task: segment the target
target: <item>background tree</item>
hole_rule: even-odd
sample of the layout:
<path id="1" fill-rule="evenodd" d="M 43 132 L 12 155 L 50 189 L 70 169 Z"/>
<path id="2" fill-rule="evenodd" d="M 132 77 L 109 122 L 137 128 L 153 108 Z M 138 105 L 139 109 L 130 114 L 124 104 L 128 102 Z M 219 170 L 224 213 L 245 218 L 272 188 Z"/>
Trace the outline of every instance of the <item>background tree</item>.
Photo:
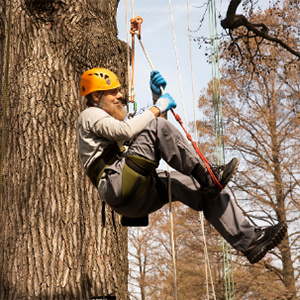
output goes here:
<path id="1" fill-rule="evenodd" d="M 174 275 L 173 260 L 171 246 L 171 232 L 169 212 L 169 208 L 167 204 L 165 207 L 150 216 L 150 227 L 135 229 L 129 234 L 129 247 L 130 257 L 131 274 L 129 282 L 134 283 L 139 282 L 140 293 L 137 289 L 134 295 L 139 299 L 174 299 Z M 203 235 L 199 218 L 199 213 L 188 208 L 179 203 L 174 203 L 173 205 L 175 216 L 174 232 L 176 249 L 176 261 L 177 281 L 178 299 L 204 299 L 207 295 L 207 283 L 206 268 Z M 209 255 L 211 272 L 217 299 L 226 299 L 223 271 L 222 253 L 222 242 L 220 237 L 210 225 L 205 226 L 205 233 Z M 212 296 L 212 290 L 210 280 L 209 283 L 209 292 Z"/>
<path id="2" fill-rule="evenodd" d="M 285 51 L 280 43 L 259 36 L 246 27 L 230 29 L 232 39 L 222 43 L 221 53 L 224 64 L 222 71 L 223 114 L 225 127 L 225 142 L 227 155 L 238 155 L 241 159 L 241 173 L 236 176 L 237 181 L 229 185 L 234 198 L 254 224 L 262 226 L 273 224 L 281 220 L 287 220 L 289 225 L 289 237 L 279 247 L 257 264 L 252 265 L 239 253 L 235 251 L 233 264 L 236 299 L 265 299 L 272 300 L 297 299 L 299 295 L 299 188 L 298 184 L 299 174 L 299 129 L 298 111 L 299 99 L 299 68 L 296 56 Z M 175 218 L 176 254 L 179 298 L 200 299 L 206 298 L 203 242 L 197 213 L 178 205 Z M 254 13 L 254 9 L 249 12 L 249 22 L 254 24 L 265 23 L 261 28 L 268 28 L 268 34 L 285 42 L 289 49 L 297 49 L 299 26 L 298 1 L 279 1 L 264 13 Z M 155 260 L 151 263 L 152 276 L 159 279 L 156 286 L 157 291 L 152 294 L 152 299 L 173 299 L 173 273 L 170 248 L 170 228 L 167 207 L 162 210 L 153 230 L 153 239 L 162 246 L 157 248 L 157 254 L 152 256 Z M 199 103 L 200 110 L 206 117 L 197 123 L 200 136 L 201 150 L 211 162 L 215 156 L 215 144 L 212 101 L 212 88 L 211 83 L 201 95 Z M 217 299 L 225 299 L 224 284 L 221 262 L 222 252 L 220 238 L 210 226 L 206 226 L 206 234 Z M 156 227 L 160 235 L 155 237 Z M 147 273 L 148 283 L 151 274 Z"/>
<path id="3" fill-rule="evenodd" d="M 262 39 L 265 42 L 271 42 L 272 44 L 276 44 L 294 55 L 299 59 L 300 57 L 300 53 L 297 44 L 291 44 L 291 41 L 289 40 L 290 34 L 297 34 L 299 39 L 299 33 L 297 27 L 297 22 L 294 18 L 288 21 L 289 25 L 287 25 L 287 15 L 291 16 L 291 12 L 299 11 L 299 0 L 275 1 L 269 10 L 270 14 L 276 19 L 276 16 L 281 19 L 283 28 L 277 27 L 274 32 L 274 27 L 269 27 L 264 18 L 259 18 L 255 20 L 252 19 L 255 9 L 257 6 L 257 1 L 250 0 L 246 1 L 238 0 L 231 0 L 227 10 L 226 17 L 221 22 L 222 27 L 228 31 L 232 40 L 232 43 L 239 47 L 240 41 L 247 45 L 251 40 L 253 49 L 253 41 L 256 45 L 254 48 L 257 54 L 262 52 L 259 50 Z M 237 9 L 242 2 L 245 10 L 245 15 L 236 14 Z M 282 29 L 288 34 L 286 35 L 281 35 Z M 289 26 L 288 31 L 285 27 Z M 238 30 L 241 28 L 242 26 L 242 30 Z"/>
<path id="4" fill-rule="evenodd" d="M 101 202 L 96 191 L 85 176 L 77 152 L 75 130 L 76 119 L 84 107 L 84 102 L 79 93 L 80 76 L 85 70 L 97 66 L 107 67 L 115 71 L 125 86 L 126 58 L 126 45 L 117 39 L 116 11 L 119 0 L 108 1 L 96 0 L 51 0 L 47 1 L 29 0 L 2 0 L 0 4 L 0 45 L 1 95 L 3 90 L 4 59 L 7 55 L 5 46 L 8 29 L 8 19 L 9 5 L 12 4 L 9 86 L 9 97 L 7 111 L 7 131 L 4 152 L 4 176 L 1 209 L 0 249 L 0 299 L 89 299 L 94 296 L 112 293 L 117 295 L 119 299 L 128 299 L 127 286 L 127 247 L 126 230 L 121 227 L 117 216 Z"/>
<path id="5" fill-rule="evenodd" d="M 272 251 L 273 256 L 259 264 L 266 269 L 260 272 L 272 274 L 277 277 L 277 281 L 282 283 L 284 288 L 279 299 L 296 299 L 298 294 L 299 274 L 299 263 L 298 259 L 299 243 L 299 149 L 299 124 L 298 111 L 300 90 L 298 81 L 299 75 L 299 65 L 295 63 L 294 56 L 283 50 L 277 45 L 271 45 L 261 39 L 258 56 L 256 39 L 250 40 L 244 37 L 247 43 L 242 43 L 237 47 L 228 47 L 231 41 L 223 43 L 222 54 L 224 65 L 222 72 L 222 94 L 225 140 L 225 145 L 236 154 L 240 155 L 242 163 L 239 172 L 235 179 L 235 185 L 231 186 L 239 203 L 253 222 L 258 225 L 275 223 L 282 220 L 287 220 L 289 227 L 289 237 L 282 242 L 278 250 Z M 282 19 L 273 14 L 273 8 L 255 16 L 252 20 L 263 19 L 265 24 L 279 35 L 289 37 L 289 46 L 293 46 L 298 37 L 289 30 L 288 21 L 293 22 L 294 15 L 289 18 L 288 10 L 283 11 L 286 17 L 284 25 Z M 203 126 L 208 134 L 212 133 L 213 126 L 210 122 L 212 113 L 211 109 L 207 105 L 211 95 L 210 86 L 200 99 L 199 106 L 209 116 Z M 278 295 L 269 295 L 266 299 L 277 299 Z"/>
<path id="6" fill-rule="evenodd" d="M 160 276 L 156 271 L 157 265 L 157 255 L 158 249 L 162 250 L 160 246 L 156 241 L 156 237 L 158 233 L 158 223 L 163 213 L 159 211 L 156 213 L 151 215 L 151 220 L 147 227 L 137 227 L 129 228 L 128 232 L 129 250 L 130 269 L 129 272 L 129 281 L 131 288 L 130 296 L 134 299 L 148 300 L 153 299 L 153 295 L 157 292 L 159 284 Z"/>

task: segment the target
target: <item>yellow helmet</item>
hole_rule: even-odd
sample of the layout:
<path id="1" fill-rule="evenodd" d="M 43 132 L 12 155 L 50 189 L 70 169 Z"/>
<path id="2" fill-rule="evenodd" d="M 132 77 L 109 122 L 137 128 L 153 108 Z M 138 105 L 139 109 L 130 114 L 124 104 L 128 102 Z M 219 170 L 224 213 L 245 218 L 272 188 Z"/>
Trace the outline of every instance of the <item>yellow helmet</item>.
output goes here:
<path id="1" fill-rule="evenodd" d="M 94 68 L 85 72 L 81 77 L 80 88 L 80 92 L 82 96 L 85 96 L 94 91 L 103 90 L 107 90 L 114 89 L 121 86 L 121 85 L 118 78 L 114 73 L 107 69 L 103 68 Z"/>

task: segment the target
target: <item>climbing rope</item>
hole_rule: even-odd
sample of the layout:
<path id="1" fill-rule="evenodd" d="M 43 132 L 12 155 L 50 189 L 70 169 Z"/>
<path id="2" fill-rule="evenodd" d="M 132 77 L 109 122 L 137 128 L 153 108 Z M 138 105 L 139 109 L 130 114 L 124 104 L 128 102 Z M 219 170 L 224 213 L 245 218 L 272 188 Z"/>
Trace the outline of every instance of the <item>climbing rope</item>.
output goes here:
<path id="1" fill-rule="evenodd" d="M 170 170 L 170 166 L 168 164 L 167 168 L 168 180 L 168 194 L 169 210 L 171 230 L 171 247 L 173 266 L 173 276 L 174 294 L 175 300 L 179 299 L 178 298 L 177 277 L 176 256 L 175 246 L 174 225 L 173 211 L 172 204 L 171 182 Z M 137 16 L 131 20 L 131 34 L 134 35 L 138 32 L 137 36 L 141 47 L 147 59 L 152 70 L 153 71 L 155 70 L 153 65 L 147 53 L 141 40 L 141 25 L 143 21 L 143 19 L 139 16 Z M 163 90 L 161 86 L 161 91 L 163 95 Z"/>
<path id="2" fill-rule="evenodd" d="M 126 23 L 127 41 L 127 62 L 128 82 L 128 86 L 129 102 L 132 102 L 132 94 L 133 94 L 131 82 L 132 82 L 132 78 L 131 69 L 130 64 L 131 66 L 130 51 L 130 41 L 129 43 L 130 38 L 129 21 L 128 2 L 128 0 L 126 0 Z M 128 110 L 129 112 L 129 109 Z"/>
<path id="3" fill-rule="evenodd" d="M 185 126 L 187 126 L 187 120 L 186 116 L 184 100 L 182 87 L 181 78 L 180 72 L 178 55 L 176 39 L 174 25 L 173 17 L 171 0 L 169 0 L 169 6 L 170 16 L 172 31 L 173 39 L 174 49 L 176 60 L 177 70 L 179 83 L 181 96 L 182 102 L 183 112 L 184 114 Z"/>
<path id="4" fill-rule="evenodd" d="M 188 139 L 192 144 L 197 153 L 202 160 L 211 176 L 213 180 L 220 190 L 224 189 L 220 183 L 219 183 L 212 170 L 209 163 L 199 149 L 193 140 L 191 136 L 184 127 L 182 122 L 180 116 L 171 109 L 173 115 L 184 131 Z M 143 20 L 140 16 L 136 16 L 138 17 L 132 19 L 133 22 L 131 31 L 132 37 L 138 32 L 137 36 L 141 47 L 148 62 L 153 72 L 155 69 L 149 57 L 141 40 L 141 25 Z M 171 225 L 171 229 L 172 251 L 173 255 L 174 275 L 175 299 L 177 299 L 176 271 L 175 248 L 173 224 L 173 218 L 171 200 L 171 186 L 169 183 L 168 187 L 169 191 L 169 197 Z M 179 76 L 180 87 L 182 87 L 181 81 L 176 44 L 172 14 L 171 1 L 169 0 L 169 7 L 171 16 L 171 20 L 173 32 L 173 36 L 175 52 L 177 64 L 177 68 Z M 216 298 L 212 279 L 211 270 L 208 262 L 206 266 L 207 279 L 209 274 L 211 279 L 212 291 L 215 300 Z M 205 259 L 209 262 L 206 243 L 205 235 L 204 234 Z M 200 218 L 202 225 L 202 230 L 204 233 L 203 222 L 203 214 L 201 219 L 201 213 Z M 182 88 L 181 89 L 181 93 L 185 118 L 186 118 L 182 93 Z M 192 62 L 191 49 L 190 47 L 191 71 L 192 69 Z M 207 285 L 207 292 L 209 296 L 209 289 Z M 194 94 L 194 86 L 193 88 L 193 96 Z M 161 88 L 162 94 L 164 90 Z M 195 99 L 194 101 L 194 107 L 195 105 Z M 208 286 L 208 279 L 207 284 Z M 189 31 L 190 34 L 190 28 Z M 169 179 L 170 182 L 170 176 Z"/>
<path id="5" fill-rule="evenodd" d="M 205 262 L 208 262 L 205 264 L 206 280 L 207 299 L 210 299 L 209 288 L 209 282 L 208 278 L 210 279 L 211 285 L 211 289 L 213 297 L 214 300 L 216 300 L 216 296 L 213 282 L 212 277 L 211 269 L 209 261 L 208 251 L 207 247 L 205 231 L 204 226 L 204 217 L 203 213 L 200 213 L 200 219 L 201 227 L 203 235 L 204 253 L 205 258 Z"/>
<path id="6" fill-rule="evenodd" d="M 189 4 L 189 0 L 187 0 L 187 5 L 188 23 L 188 29 L 189 45 L 190 63 L 191 70 L 192 86 L 193 107 L 194 117 L 194 123 L 195 137 L 195 141 L 197 145 L 198 143 L 197 124 L 196 115 L 196 105 L 195 94 L 194 81 L 193 62 L 192 49 L 191 38 L 190 19 L 190 13 Z"/>
<path id="7" fill-rule="evenodd" d="M 138 17 L 130 19 L 131 27 L 129 31 L 129 17 L 128 4 L 128 0 L 126 0 L 126 10 L 127 42 L 127 60 L 128 80 L 129 102 L 133 104 L 133 113 L 129 113 L 129 103 L 127 103 L 128 118 L 132 118 L 137 112 L 137 103 L 135 102 L 134 81 L 134 77 L 135 55 L 135 38 L 134 40 L 136 30 L 139 29 L 139 35 L 140 33 L 141 25 L 140 27 L 139 22 L 140 24 L 144 21 L 140 18 L 140 19 L 136 18 Z M 132 13 L 132 18 L 134 15 L 134 2 L 133 0 L 131 1 Z M 131 54 L 131 58 L 130 55 L 130 33 L 131 35 L 131 47 L 132 49 Z"/>
<path id="8" fill-rule="evenodd" d="M 191 136 L 187 131 L 183 125 L 183 123 L 179 115 L 175 113 L 173 109 L 171 109 L 171 111 L 177 121 L 180 125 L 184 131 L 187 137 L 187 138 L 192 144 L 197 153 L 202 160 L 211 176 L 216 185 L 222 190 L 223 188 L 215 176 L 212 170 L 211 169 L 209 162 L 207 160 L 198 148 Z M 175 300 L 177 299 L 177 295 L 176 272 L 176 266 L 175 251 L 173 223 L 173 216 L 171 202 L 170 179 L 169 181 L 169 194 L 170 215 L 171 223 L 171 231 L 172 251 L 173 255 L 174 275 L 175 298 Z M 146 58 L 152 70 L 153 72 L 155 69 L 151 61 L 141 40 L 141 36 L 139 34 L 138 39 L 138 40 Z M 210 275 L 213 294 L 215 299 L 215 294 L 212 279 L 211 270 L 209 264 L 207 264 L 207 268 L 206 269 L 207 271 Z M 207 252 L 206 251 L 205 257 L 206 261 L 210 261 L 209 260 Z M 207 250 L 206 245 L 206 241 L 204 237 L 205 243 L 205 247 Z M 161 87 L 161 91 L 163 94 L 163 90 Z M 202 229 L 204 233 L 204 228 L 202 228 Z M 169 174 L 169 170 L 168 168 L 168 172 Z"/>
<path id="9" fill-rule="evenodd" d="M 211 269 L 210 261 L 208 253 L 204 223 L 204 216 L 203 211 L 199 211 L 199 220 L 201 224 L 201 228 L 203 239 L 204 251 L 205 263 L 206 283 L 207 299 L 210 299 L 210 290 L 209 286 L 212 286 L 211 287 L 212 295 L 214 300 L 216 300 L 216 296 L 214 286 L 212 274 Z M 194 122 L 195 138 L 196 146 L 198 143 L 198 132 L 197 128 L 196 109 L 195 91 L 194 86 L 194 81 L 193 62 L 191 38 L 190 19 L 190 17 L 189 0 L 187 0 L 187 7 L 188 29 L 189 44 L 190 64 L 191 71 L 192 85 L 192 95 L 193 99 L 194 117 Z M 210 285 L 209 284 L 210 281 Z"/>
<path id="10" fill-rule="evenodd" d="M 4 159 L 4 149 L 5 145 L 6 129 L 7 111 L 8 93 L 8 82 L 9 68 L 10 46 L 11 27 L 12 9 L 12 5 L 11 0 L 10 0 L 9 17 L 8 21 L 7 36 L 6 60 L 4 79 L 3 94 L 3 107 L 2 112 L 3 110 L 2 123 L 2 129 L 1 133 L 2 137 L 1 145 L 0 178 L 0 209 L 2 212 L 2 201 L 3 177 L 4 169 L 3 171 Z"/>
<path id="11" fill-rule="evenodd" d="M 210 24 L 209 29 L 210 27 L 211 50 L 212 72 L 213 94 L 214 116 L 215 126 L 216 148 L 216 155 L 219 163 L 225 163 L 225 154 L 223 124 L 222 112 L 221 89 L 220 81 L 219 60 L 218 47 L 217 28 L 217 24 L 216 9 L 215 0 L 211 0 L 208 8 Z M 234 282 L 232 261 L 231 246 L 222 238 L 223 258 L 224 279 L 225 285 L 225 292 L 226 300 L 235 299 Z"/>
<path id="12" fill-rule="evenodd" d="M 134 87 L 134 75 L 135 57 L 135 36 L 137 33 L 138 31 L 138 37 L 142 36 L 141 35 L 141 24 L 143 23 L 143 19 L 139 16 L 136 16 L 130 20 L 131 25 L 130 32 L 132 38 L 131 39 L 132 54 L 131 59 L 132 78 L 131 85 L 133 91 Z M 133 93 L 132 97 L 131 102 L 134 102 L 134 98 L 135 96 Z"/>

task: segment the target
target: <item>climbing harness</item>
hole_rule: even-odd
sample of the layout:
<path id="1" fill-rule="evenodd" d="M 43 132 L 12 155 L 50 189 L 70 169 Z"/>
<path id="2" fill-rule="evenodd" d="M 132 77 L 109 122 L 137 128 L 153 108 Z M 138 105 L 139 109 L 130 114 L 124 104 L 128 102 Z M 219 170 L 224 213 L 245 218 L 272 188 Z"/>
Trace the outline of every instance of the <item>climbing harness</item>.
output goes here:
<path id="1" fill-rule="evenodd" d="M 9 15 L 7 33 L 7 40 L 6 57 L 6 61 L 4 78 L 3 95 L 3 107 L 2 112 L 3 110 L 2 123 L 2 129 L 1 133 L 2 137 L 1 146 L 0 170 L 0 209 L 2 212 L 2 195 L 3 181 L 3 177 L 4 169 L 3 171 L 4 157 L 4 150 L 5 146 L 6 128 L 7 112 L 8 92 L 8 81 L 9 69 L 10 47 L 11 26 L 12 10 L 12 2 L 10 1 Z"/>
<path id="2" fill-rule="evenodd" d="M 118 159 L 118 155 L 121 151 L 116 141 L 115 143 L 113 143 L 109 146 L 105 148 L 104 152 L 97 158 L 95 160 L 89 168 L 87 172 L 87 174 L 89 178 L 95 187 L 98 188 L 98 186 L 100 179 L 103 174 L 106 167 L 112 164 Z"/>

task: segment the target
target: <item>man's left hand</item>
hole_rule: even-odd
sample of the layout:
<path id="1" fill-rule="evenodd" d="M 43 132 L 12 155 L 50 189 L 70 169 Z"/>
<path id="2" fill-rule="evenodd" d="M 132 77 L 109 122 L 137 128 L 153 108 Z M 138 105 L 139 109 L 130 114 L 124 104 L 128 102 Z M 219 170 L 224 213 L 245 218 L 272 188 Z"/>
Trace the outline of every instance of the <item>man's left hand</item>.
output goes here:
<path id="1" fill-rule="evenodd" d="M 150 75 L 150 87 L 153 94 L 156 95 L 160 96 L 162 93 L 160 86 L 161 87 L 162 87 L 164 90 L 167 84 L 167 83 L 160 73 L 159 71 L 152 71 Z"/>

